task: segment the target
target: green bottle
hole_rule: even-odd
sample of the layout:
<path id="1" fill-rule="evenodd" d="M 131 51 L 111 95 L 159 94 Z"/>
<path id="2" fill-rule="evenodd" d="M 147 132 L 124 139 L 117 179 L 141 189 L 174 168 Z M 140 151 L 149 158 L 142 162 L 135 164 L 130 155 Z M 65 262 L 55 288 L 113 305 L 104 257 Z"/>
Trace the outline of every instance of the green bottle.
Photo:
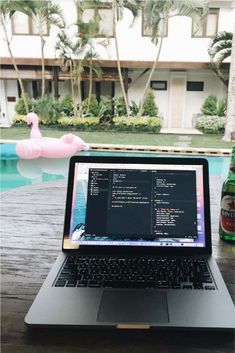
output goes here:
<path id="1" fill-rule="evenodd" d="M 221 240 L 235 241 L 235 146 L 233 146 L 230 167 L 227 179 L 224 182 L 222 187 L 221 204 L 220 218 L 219 233 Z"/>

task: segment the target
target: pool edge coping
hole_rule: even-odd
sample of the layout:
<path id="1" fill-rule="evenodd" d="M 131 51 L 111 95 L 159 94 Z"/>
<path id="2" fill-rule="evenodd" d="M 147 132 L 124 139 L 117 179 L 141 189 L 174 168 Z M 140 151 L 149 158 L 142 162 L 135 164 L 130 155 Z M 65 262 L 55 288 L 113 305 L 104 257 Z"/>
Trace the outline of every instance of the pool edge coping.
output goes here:
<path id="1" fill-rule="evenodd" d="M 139 152 L 156 153 L 169 154 L 167 153 L 176 154 L 187 154 L 200 155 L 221 156 L 231 156 L 232 147 L 228 149 L 220 148 L 209 148 L 183 147 L 165 146 L 143 145 L 131 145 L 109 144 L 105 144 L 89 143 L 89 151 L 101 151 L 106 152 L 104 151 L 123 152 Z M 13 144 L 18 142 L 19 140 L 0 139 L 0 144 L 10 143 Z"/>
<path id="2" fill-rule="evenodd" d="M 156 153 L 169 154 L 167 153 L 176 154 L 184 154 L 203 155 L 226 156 L 231 156 L 232 149 L 227 149 L 205 148 L 182 147 L 166 146 L 156 146 L 148 145 L 150 146 L 142 145 L 129 145 L 107 144 L 89 144 L 91 151 L 99 151 L 134 152 L 139 152 Z"/>

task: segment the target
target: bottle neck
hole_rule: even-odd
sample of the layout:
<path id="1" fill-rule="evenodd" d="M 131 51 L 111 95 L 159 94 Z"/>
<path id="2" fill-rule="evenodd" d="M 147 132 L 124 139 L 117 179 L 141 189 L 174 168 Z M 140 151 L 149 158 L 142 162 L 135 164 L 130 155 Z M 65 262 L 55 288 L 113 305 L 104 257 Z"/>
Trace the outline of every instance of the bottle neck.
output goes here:
<path id="1" fill-rule="evenodd" d="M 228 180 L 231 181 L 235 181 L 235 163 L 232 158 L 232 162 L 231 160 L 228 176 Z"/>

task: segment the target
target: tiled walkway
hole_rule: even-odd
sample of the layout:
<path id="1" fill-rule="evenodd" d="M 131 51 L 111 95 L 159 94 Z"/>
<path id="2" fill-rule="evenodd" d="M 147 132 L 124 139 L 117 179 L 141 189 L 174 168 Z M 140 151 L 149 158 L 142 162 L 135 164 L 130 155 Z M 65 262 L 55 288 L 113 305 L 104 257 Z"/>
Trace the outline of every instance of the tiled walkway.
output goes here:
<path id="1" fill-rule="evenodd" d="M 163 134 L 177 134 L 184 135 L 182 134 L 189 135 L 203 135 L 203 133 L 196 129 L 184 128 L 161 128 L 160 133 Z"/>

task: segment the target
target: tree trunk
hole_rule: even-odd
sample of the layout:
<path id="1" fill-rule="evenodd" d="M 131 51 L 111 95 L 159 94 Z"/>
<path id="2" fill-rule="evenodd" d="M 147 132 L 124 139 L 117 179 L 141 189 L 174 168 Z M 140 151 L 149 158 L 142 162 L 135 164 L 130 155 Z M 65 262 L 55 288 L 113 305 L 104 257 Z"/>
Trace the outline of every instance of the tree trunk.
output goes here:
<path id="1" fill-rule="evenodd" d="M 70 74 L 71 90 L 72 99 L 73 103 L 74 117 L 78 116 L 77 115 L 77 105 L 75 97 L 74 86 L 73 68 L 73 64 L 71 62 L 71 65 L 69 65 Z"/>
<path id="2" fill-rule="evenodd" d="M 45 94 L 45 66 L 44 49 L 45 41 L 43 35 L 42 23 L 40 21 L 39 28 L 39 33 L 41 44 L 41 63 L 42 73 L 41 75 L 42 79 L 41 96 L 43 98 Z"/>
<path id="3" fill-rule="evenodd" d="M 129 106 L 127 95 L 125 91 L 121 69 L 119 54 L 119 50 L 117 36 L 116 27 L 117 23 L 116 18 L 116 14 L 115 1 L 113 0 L 113 32 L 115 41 L 115 45 L 117 62 L 117 66 L 119 77 L 121 88 L 123 96 L 125 103 L 127 115 L 128 116 L 130 115 L 130 111 Z"/>
<path id="4" fill-rule="evenodd" d="M 231 61 L 230 67 L 229 82 L 228 92 L 227 111 L 227 119 L 225 129 L 225 133 L 223 139 L 225 141 L 230 141 L 235 140 L 235 21 L 234 23 L 234 27 L 232 44 Z"/>
<path id="5" fill-rule="evenodd" d="M 215 64 L 217 63 L 211 62 L 209 65 L 210 69 L 215 73 L 216 77 L 218 77 L 223 84 L 226 88 L 226 91 L 228 91 L 228 83 L 227 81 L 221 72 L 219 67 Z"/>
<path id="6" fill-rule="evenodd" d="M 17 77 L 21 90 L 21 95 L 24 102 L 24 104 L 27 114 L 29 113 L 29 109 L 27 100 L 23 84 L 15 59 L 12 52 L 10 44 L 10 40 L 9 40 L 5 23 L 3 19 L 1 17 L 1 23 L 4 31 L 5 37 L 7 44 L 8 49 L 12 62 L 13 65 L 16 73 Z"/>
<path id="7" fill-rule="evenodd" d="M 156 65 L 159 59 L 163 42 L 163 36 L 161 36 L 160 41 L 159 47 L 158 50 L 157 55 L 150 73 L 144 89 L 144 93 L 142 98 L 138 115 L 138 117 L 140 117 L 142 116 L 144 103 L 148 90 L 150 86 L 150 82 L 151 80 L 156 67 Z"/>
<path id="8" fill-rule="evenodd" d="M 81 75 L 79 74 L 77 78 L 77 84 L 78 100 L 79 105 L 78 114 L 79 119 L 81 116 L 82 108 L 81 93 Z"/>
<path id="9" fill-rule="evenodd" d="M 88 101 L 88 110 L 89 110 L 91 102 L 92 90 L 92 82 L 93 84 L 92 75 L 92 53 L 91 56 L 89 63 L 89 86 Z"/>

